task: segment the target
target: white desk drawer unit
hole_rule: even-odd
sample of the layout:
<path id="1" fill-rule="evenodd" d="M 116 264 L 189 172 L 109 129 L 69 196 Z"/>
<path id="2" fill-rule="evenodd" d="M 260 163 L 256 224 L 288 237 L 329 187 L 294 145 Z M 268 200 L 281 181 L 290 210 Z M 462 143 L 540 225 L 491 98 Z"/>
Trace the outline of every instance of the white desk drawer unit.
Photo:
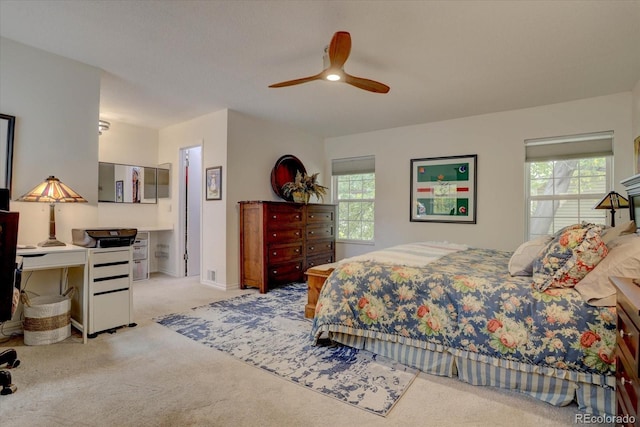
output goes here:
<path id="1" fill-rule="evenodd" d="M 136 326 L 133 322 L 133 310 L 132 269 L 133 263 L 131 247 L 116 247 L 112 248 L 103 248 L 89 249 L 89 319 L 88 334 L 89 338 L 93 338 L 100 332 L 112 330 L 124 326 Z"/>

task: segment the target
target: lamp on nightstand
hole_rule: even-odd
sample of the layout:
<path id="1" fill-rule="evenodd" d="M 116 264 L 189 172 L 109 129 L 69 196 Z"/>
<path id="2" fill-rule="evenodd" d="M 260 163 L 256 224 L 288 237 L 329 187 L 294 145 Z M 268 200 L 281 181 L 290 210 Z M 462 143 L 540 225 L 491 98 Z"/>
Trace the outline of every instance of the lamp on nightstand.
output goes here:
<path id="1" fill-rule="evenodd" d="M 49 176 L 46 180 L 16 200 L 18 201 L 35 202 L 42 202 L 50 204 L 49 237 L 48 239 L 38 244 L 38 246 L 46 247 L 53 246 L 65 246 L 65 243 L 58 241 L 55 234 L 55 203 L 69 203 L 88 202 L 85 199 L 54 176 Z"/>
<path id="2" fill-rule="evenodd" d="M 614 216 L 616 209 L 624 208 L 628 208 L 629 204 L 628 200 L 616 192 L 615 191 L 611 191 L 599 202 L 594 207 L 594 209 L 606 209 L 610 210 L 611 216 L 611 226 L 614 227 L 615 225 L 615 218 Z"/>

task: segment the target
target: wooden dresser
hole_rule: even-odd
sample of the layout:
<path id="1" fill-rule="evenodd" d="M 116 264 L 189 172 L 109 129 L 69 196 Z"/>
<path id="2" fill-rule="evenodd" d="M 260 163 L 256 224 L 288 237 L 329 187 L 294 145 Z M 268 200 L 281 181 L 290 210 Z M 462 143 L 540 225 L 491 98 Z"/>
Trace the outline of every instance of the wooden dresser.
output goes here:
<path id="1" fill-rule="evenodd" d="M 631 278 L 611 277 L 610 280 L 616 288 L 617 305 L 616 309 L 618 317 L 617 323 L 616 376 L 616 399 L 617 405 L 616 414 L 623 419 L 632 420 L 630 425 L 639 425 L 638 414 L 640 391 L 639 375 L 640 359 L 640 342 L 639 338 L 640 328 L 640 286 L 634 284 Z"/>
<path id="2" fill-rule="evenodd" d="M 303 204 L 288 202 L 254 201 L 240 202 L 240 286 L 243 290 L 247 286 L 259 288 L 261 293 L 265 293 L 270 286 L 293 282 L 304 282 L 304 271 L 314 266 L 334 262 L 335 258 L 335 205 L 321 204 Z"/>

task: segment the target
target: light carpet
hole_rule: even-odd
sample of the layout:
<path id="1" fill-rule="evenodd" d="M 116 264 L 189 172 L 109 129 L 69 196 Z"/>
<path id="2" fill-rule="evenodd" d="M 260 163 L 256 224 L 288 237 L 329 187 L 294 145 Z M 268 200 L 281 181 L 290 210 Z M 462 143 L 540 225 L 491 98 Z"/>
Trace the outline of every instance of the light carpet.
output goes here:
<path id="1" fill-rule="evenodd" d="M 417 376 L 417 370 L 366 351 L 337 345 L 313 346 L 310 334 L 311 321 L 303 317 L 303 309 L 307 296 L 307 287 L 303 282 L 269 290 L 267 294 L 249 294 L 195 308 L 187 312 L 168 315 L 155 319 L 158 323 L 200 343 L 227 353 L 253 366 L 258 367 L 290 381 L 378 415 L 386 416 Z"/>

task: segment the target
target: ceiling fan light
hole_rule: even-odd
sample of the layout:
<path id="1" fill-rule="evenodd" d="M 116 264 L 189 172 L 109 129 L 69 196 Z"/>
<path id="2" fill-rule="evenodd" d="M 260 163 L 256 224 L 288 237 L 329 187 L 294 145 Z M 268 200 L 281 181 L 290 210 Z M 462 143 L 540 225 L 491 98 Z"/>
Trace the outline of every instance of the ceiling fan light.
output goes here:
<path id="1" fill-rule="evenodd" d="M 331 73 L 326 76 L 326 78 L 327 80 L 332 81 L 338 81 L 342 78 L 341 77 L 339 74 Z"/>

